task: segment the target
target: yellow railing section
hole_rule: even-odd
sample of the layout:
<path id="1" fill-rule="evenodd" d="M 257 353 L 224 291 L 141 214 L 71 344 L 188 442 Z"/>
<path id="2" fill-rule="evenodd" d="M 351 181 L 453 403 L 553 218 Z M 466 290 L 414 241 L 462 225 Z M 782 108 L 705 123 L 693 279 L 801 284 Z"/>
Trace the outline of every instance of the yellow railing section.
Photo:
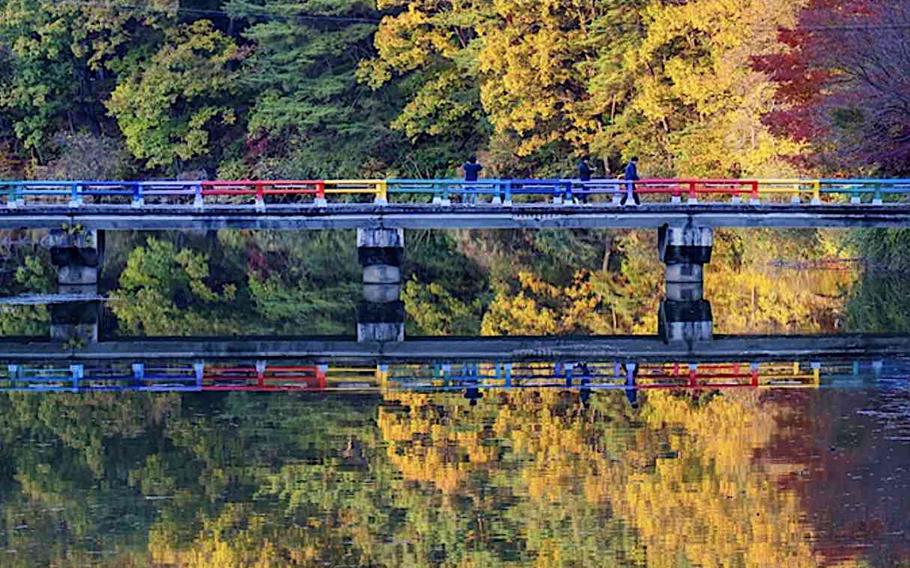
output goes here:
<path id="1" fill-rule="evenodd" d="M 324 180 L 325 195 L 363 195 L 372 196 L 377 203 L 388 203 L 388 181 L 380 179 L 345 179 L 343 180 Z"/>

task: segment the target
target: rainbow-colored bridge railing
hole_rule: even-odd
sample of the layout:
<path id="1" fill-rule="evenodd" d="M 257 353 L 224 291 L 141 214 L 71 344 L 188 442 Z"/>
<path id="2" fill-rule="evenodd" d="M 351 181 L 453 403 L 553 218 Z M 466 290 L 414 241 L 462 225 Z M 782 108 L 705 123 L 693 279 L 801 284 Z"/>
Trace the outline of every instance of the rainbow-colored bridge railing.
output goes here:
<path id="1" fill-rule="evenodd" d="M 433 203 L 439 205 L 458 203 L 487 203 L 507 206 L 520 203 L 554 202 L 563 204 L 604 202 L 618 204 L 631 188 L 647 203 L 749 203 L 754 205 L 780 203 L 832 204 L 844 203 L 877 205 L 910 201 L 910 179 L 649 179 L 633 182 L 616 179 L 598 179 L 584 182 L 572 179 L 485 179 L 469 182 L 459 179 L 353 179 L 346 180 L 96 181 L 0 181 L 0 206 L 11 208 L 21 207 L 102 205 L 145 206 L 182 206 L 199 208 L 222 205 L 249 205 L 261 210 L 269 206 L 326 205 L 372 202 L 378 204 L 399 203 Z"/>

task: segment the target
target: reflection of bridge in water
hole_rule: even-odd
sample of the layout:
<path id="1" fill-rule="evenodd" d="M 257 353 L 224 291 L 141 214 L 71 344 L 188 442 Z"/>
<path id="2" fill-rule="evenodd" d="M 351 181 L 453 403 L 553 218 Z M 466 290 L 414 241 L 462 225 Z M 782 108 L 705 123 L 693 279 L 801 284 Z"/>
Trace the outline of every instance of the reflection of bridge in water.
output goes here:
<path id="1" fill-rule="evenodd" d="M 468 397 L 490 388 L 570 388 L 590 392 L 596 390 L 696 389 L 837 386 L 875 384 L 907 385 L 903 357 L 910 357 L 910 336 L 860 335 L 816 336 L 722 336 L 714 333 L 711 308 L 703 293 L 703 266 L 710 260 L 713 237 L 710 228 L 689 223 L 675 226 L 663 224 L 658 233 L 658 253 L 666 265 L 666 289 L 659 308 L 656 336 L 518 338 L 405 338 L 405 309 L 400 298 L 404 236 L 402 229 L 361 227 L 356 237 L 362 271 L 363 299 L 357 310 L 357 337 L 116 338 L 101 316 L 106 295 L 98 290 L 98 275 L 104 258 L 104 231 L 52 231 L 48 237 L 58 278 L 58 294 L 4 298 L 0 304 L 48 304 L 50 319 L 49 337 L 0 339 L 0 390 L 51 391 L 380 391 L 384 389 L 464 390 Z"/>
<path id="2" fill-rule="evenodd" d="M 467 398 L 479 398 L 481 391 L 491 389 L 557 388 L 579 390 L 583 396 L 599 390 L 705 389 L 854 387 L 909 387 L 910 379 L 910 336 L 843 336 L 719 337 L 694 349 L 647 336 L 581 338 L 447 338 L 384 342 L 358 342 L 351 339 L 323 338 L 269 340 L 261 338 L 212 340 L 189 339 L 159 339 L 108 341 L 72 349 L 46 342 L 0 342 L 0 391 L 119 391 L 192 392 L 219 391 L 380 392 L 387 390 L 436 391 L 464 391 Z"/>

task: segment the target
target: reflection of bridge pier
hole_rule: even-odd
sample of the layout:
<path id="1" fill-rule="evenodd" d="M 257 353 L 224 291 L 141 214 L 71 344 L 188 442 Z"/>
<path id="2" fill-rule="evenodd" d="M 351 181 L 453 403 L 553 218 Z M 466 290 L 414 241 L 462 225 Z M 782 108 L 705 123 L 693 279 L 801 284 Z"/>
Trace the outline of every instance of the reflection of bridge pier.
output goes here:
<path id="1" fill-rule="evenodd" d="M 401 268 L 404 246 L 404 231 L 400 229 L 357 229 L 358 256 L 363 270 L 363 300 L 358 308 L 357 321 L 357 333 L 358 341 L 404 341 L 404 306 L 400 299 L 401 285 Z"/>
<path id="2" fill-rule="evenodd" d="M 98 299 L 98 281 L 103 259 L 104 239 L 104 231 L 79 231 L 55 230 L 50 233 L 51 245 L 51 260 L 57 272 L 58 294 L 72 296 L 75 300 L 62 303 L 54 303 L 49 306 L 51 323 L 50 334 L 52 340 L 63 341 L 80 340 L 86 342 L 98 342 L 99 325 L 101 314 L 101 305 Z M 80 298 L 87 298 L 83 302 Z"/>
<path id="3" fill-rule="evenodd" d="M 101 317 L 101 303 L 97 300 L 87 300 L 62 303 L 54 303 L 49 306 L 50 318 L 50 336 L 52 341 L 64 342 L 76 340 L 88 343 L 98 342 L 99 337 L 99 324 Z"/>
<path id="4" fill-rule="evenodd" d="M 693 343 L 713 339 L 713 319 L 710 303 L 704 299 L 704 265 L 710 262 L 713 244 L 713 230 L 709 227 L 698 226 L 691 223 L 683 227 L 670 227 L 666 225 L 659 228 L 658 245 L 660 259 L 665 265 L 666 292 L 659 309 L 658 324 L 658 333 L 664 341 Z"/>

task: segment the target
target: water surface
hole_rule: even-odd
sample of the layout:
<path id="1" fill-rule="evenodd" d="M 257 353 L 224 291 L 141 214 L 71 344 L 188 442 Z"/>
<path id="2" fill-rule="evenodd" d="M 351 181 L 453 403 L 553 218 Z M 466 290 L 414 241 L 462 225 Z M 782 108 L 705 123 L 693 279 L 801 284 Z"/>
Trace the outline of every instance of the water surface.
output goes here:
<path id="1" fill-rule="evenodd" d="M 349 234 L 315 236 L 225 233 L 214 236 L 122 236 L 109 243 L 101 279 L 93 297 L 60 298 L 41 247 L 10 254 L 0 273 L 6 292 L 0 306 L 0 348 L 25 350 L 0 362 L 0 562 L 10 566 L 599 566 L 898 567 L 910 564 L 910 352 L 862 350 L 863 335 L 853 335 L 849 354 L 809 354 L 799 358 L 702 356 L 697 342 L 683 345 L 675 358 L 617 356 L 611 359 L 551 357 L 541 353 L 486 359 L 441 355 L 430 360 L 400 361 L 315 353 L 302 359 L 278 355 L 116 356 L 116 348 L 143 338 L 218 336 L 236 340 L 315 335 L 356 342 L 361 277 Z M 446 235 L 417 233 L 408 242 L 403 290 L 405 337 L 531 335 L 586 337 L 634 334 L 656 346 L 663 282 L 646 236 L 616 242 L 611 235 Z M 781 240 L 775 253 L 744 252 L 742 240 L 720 244 L 704 285 L 716 335 L 764 334 L 779 337 L 876 333 L 878 339 L 900 347 L 909 329 L 906 279 L 876 276 L 853 262 L 819 262 L 786 248 L 806 249 L 806 242 Z"/>

